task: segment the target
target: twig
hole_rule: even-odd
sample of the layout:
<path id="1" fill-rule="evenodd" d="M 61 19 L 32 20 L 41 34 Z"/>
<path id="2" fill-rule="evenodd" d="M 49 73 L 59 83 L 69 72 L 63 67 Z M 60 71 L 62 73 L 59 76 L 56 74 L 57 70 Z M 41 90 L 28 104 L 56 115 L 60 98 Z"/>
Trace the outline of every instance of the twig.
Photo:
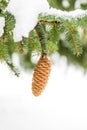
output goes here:
<path id="1" fill-rule="evenodd" d="M 77 47 L 77 45 L 76 41 L 72 32 L 72 25 L 69 26 L 69 31 L 73 41 L 77 55 L 78 55 L 79 51 Z"/>
<path id="2" fill-rule="evenodd" d="M 32 42 L 30 43 L 34 45 L 35 50 L 37 54 L 38 55 L 39 55 L 39 51 L 38 50 L 35 46 L 35 44 L 31 36 L 29 36 L 29 41 Z"/>
<path id="3" fill-rule="evenodd" d="M 57 25 L 62 24 L 62 22 L 56 21 L 48 21 L 40 20 L 39 23 L 42 24 L 59 24 Z"/>

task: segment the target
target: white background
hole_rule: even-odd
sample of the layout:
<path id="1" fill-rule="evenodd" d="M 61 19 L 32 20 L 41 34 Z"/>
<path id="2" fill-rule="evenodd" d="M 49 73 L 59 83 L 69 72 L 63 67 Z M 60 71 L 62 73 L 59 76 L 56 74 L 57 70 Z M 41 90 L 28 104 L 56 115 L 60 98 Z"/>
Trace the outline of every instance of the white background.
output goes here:
<path id="1" fill-rule="evenodd" d="M 68 66 L 67 68 L 66 60 L 64 57 L 60 59 L 58 55 L 54 55 L 53 58 L 54 62 L 52 64 L 52 69 L 48 84 L 47 84 L 46 88 L 42 94 L 42 95 L 38 97 L 34 97 L 32 94 L 31 88 L 32 76 L 33 72 L 29 72 L 25 73 L 22 69 L 21 74 L 19 78 L 17 78 L 12 74 L 4 63 L 0 65 L 0 130 L 87 130 L 87 76 L 82 73 L 81 69 L 75 68 L 72 66 Z M 34 16 L 33 11 L 36 12 L 35 8 L 30 7 L 31 6 L 28 7 L 27 3 L 25 5 L 25 0 L 14 0 L 11 6 L 9 6 L 9 10 L 13 12 L 15 15 L 17 22 L 16 29 L 17 33 L 15 33 L 15 38 L 20 39 L 22 35 L 27 35 L 30 28 L 30 27 L 33 28 L 33 18 L 37 21 L 37 13 L 35 17 Z M 36 0 L 36 5 L 34 3 L 34 7 L 39 4 L 37 2 Z M 17 57 L 14 57 L 14 58 L 17 64 Z M 38 12 L 40 12 L 39 7 L 37 11 Z M 39 0 L 41 5 L 42 0 Z M 29 5 L 31 5 L 35 2 L 33 2 Z M 26 0 L 28 2 L 30 0 Z M 43 9 L 45 8 L 43 5 Z M 27 9 L 31 9 L 31 10 L 27 10 Z M 25 16 L 26 13 L 26 17 Z"/>
<path id="2" fill-rule="evenodd" d="M 44 91 L 41 96 L 37 97 L 33 97 L 31 89 L 32 74 L 33 72 L 29 73 L 31 72 L 24 73 L 23 69 L 22 71 L 21 69 L 21 74 L 19 78 L 16 78 L 9 70 L 6 66 L 5 64 L 0 64 L 0 130 L 52 130 L 87 130 L 87 75 L 84 75 L 79 69 L 72 67 L 74 66 L 68 66 L 67 68 L 66 59 L 63 57 L 60 59 L 58 55 L 53 55 L 52 71 L 50 76 L 49 81 Z M 17 60 L 15 56 L 13 58 Z M 53 64 L 54 62 L 55 64 L 54 66 Z"/>

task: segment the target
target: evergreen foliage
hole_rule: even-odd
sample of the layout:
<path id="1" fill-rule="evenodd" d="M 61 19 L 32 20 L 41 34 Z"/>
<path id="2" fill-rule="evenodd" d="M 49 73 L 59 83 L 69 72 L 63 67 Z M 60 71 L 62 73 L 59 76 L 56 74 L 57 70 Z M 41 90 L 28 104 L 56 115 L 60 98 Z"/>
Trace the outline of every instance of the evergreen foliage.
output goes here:
<path id="1" fill-rule="evenodd" d="M 21 42 L 15 42 L 13 38 L 13 30 L 15 26 L 16 21 L 13 15 L 6 11 L 5 10 L 6 7 L 9 1 L 10 0 L 0 0 L 0 16 L 4 17 L 5 18 L 5 22 L 4 33 L 0 38 L 0 59 L 1 61 L 5 61 L 10 68 L 15 74 L 17 76 L 19 76 L 19 72 L 18 71 L 15 67 L 12 60 L 12 56 L 15 52 L 16 53 L 19 55 L 21 66 L 26 69 L 30 69 L 30 68 L 34 67 L 34 63 L 32 61 L 32 55 L 35 54 L 43 55 L 43 53 L 51 55 L 50 54 L 57 52 L 61 55 L 65 55 L 68 61 L 68 62 L 80 65 L 81 66 L 86 70 L 87 70 L 87 59 L 86 61 L 87 55 L 87 28 L 86 30 L 87 22 L 87 16 L 85 16 L 82 18 L 74 19 L 74 18 L 69 20 L 51 15 L 46 15 L 40 14 L 38 18 L 38 22 L 35 28 L 30 32 L 29 37 L 23 37 Z M 67 10 L 71 10 L 75 9 L 75 4 L 76 0 L 67 0 L 70 6 L 66 7 L 62 4 L 63 2 L 63 0 L 48 0 L 50 6 L 54 7 L 58 9 Z M 87 4 L 81 3 L 81 8 L 83 9 L 87 9 Z M 80 30 L 82 30 L 82 34 L 80 37 Z"/>

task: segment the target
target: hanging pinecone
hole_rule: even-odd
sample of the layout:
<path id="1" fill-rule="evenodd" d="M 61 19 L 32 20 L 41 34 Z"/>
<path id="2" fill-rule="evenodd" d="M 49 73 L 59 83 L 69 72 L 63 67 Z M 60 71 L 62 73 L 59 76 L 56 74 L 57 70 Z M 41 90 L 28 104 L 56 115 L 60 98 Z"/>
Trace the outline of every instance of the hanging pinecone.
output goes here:
<path id="1" fill-rule="evenodd" d="M 35 68 L 32 81 L 32 92 L 34 96 L 39 96 L 45 87 L 47 83 L 48 79 L 51 69 L 51 65 L 50 61 L 46 55 L 44 56 L 42 56 L 38 62 Z"/>

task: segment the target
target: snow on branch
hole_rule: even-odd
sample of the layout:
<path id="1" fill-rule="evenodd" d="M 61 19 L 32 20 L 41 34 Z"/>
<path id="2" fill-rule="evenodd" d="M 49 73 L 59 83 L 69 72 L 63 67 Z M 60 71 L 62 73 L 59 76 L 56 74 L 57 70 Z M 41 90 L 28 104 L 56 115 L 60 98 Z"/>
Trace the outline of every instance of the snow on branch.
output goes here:
<path id="1" fill-rule="evenodd" d="M 73 18 L 78 19 L 76 18 L 81 18 L 87 15 L 87 10 L 84 10 L 78 9 L 74 11 L 67 12 L 65 11 L 59 10 L 52 8 L 51 9 L 47 1 L 48 0 L 31 0 L 33 1 L 26 0 L 26 3 L 25 0 L 10 0 L 10 1 L 7 7 L 7 11 L 13 14 L 16 20 L 16 22 L 15 27 L 13 31 L 14 35 L 14 40 L 17 41 L 18 41 L 22 40 L 22 36 L 28 37 L 30 31 L 34 29 L 34 28 L 37 24 L 38 22 L 38 18 L 39 14 L 46 15 L 53 15 L 57 17 L 60 17 L 65 19 L 69 19 Z"/>
<path id="2" fill-rule="evenodd" d="M 4 33 L 4 29 L 3 29 L 5 25 L 5 18 L 4 17 L 0 17 L 0 38 L 3 34 Z"/>
<path id="3" fill-rule="evenodd" d="M 70 19 L 75 18 L 73 19 L 81 18 L 87 15 L 87 10 L 75 9 L 77 10 L 71 11 L 64 11 L 52 8 L 50 9 L 45 13 L 48 15 L 55 15 L 56 17 L 60 17 L 66 19 Z"/>

